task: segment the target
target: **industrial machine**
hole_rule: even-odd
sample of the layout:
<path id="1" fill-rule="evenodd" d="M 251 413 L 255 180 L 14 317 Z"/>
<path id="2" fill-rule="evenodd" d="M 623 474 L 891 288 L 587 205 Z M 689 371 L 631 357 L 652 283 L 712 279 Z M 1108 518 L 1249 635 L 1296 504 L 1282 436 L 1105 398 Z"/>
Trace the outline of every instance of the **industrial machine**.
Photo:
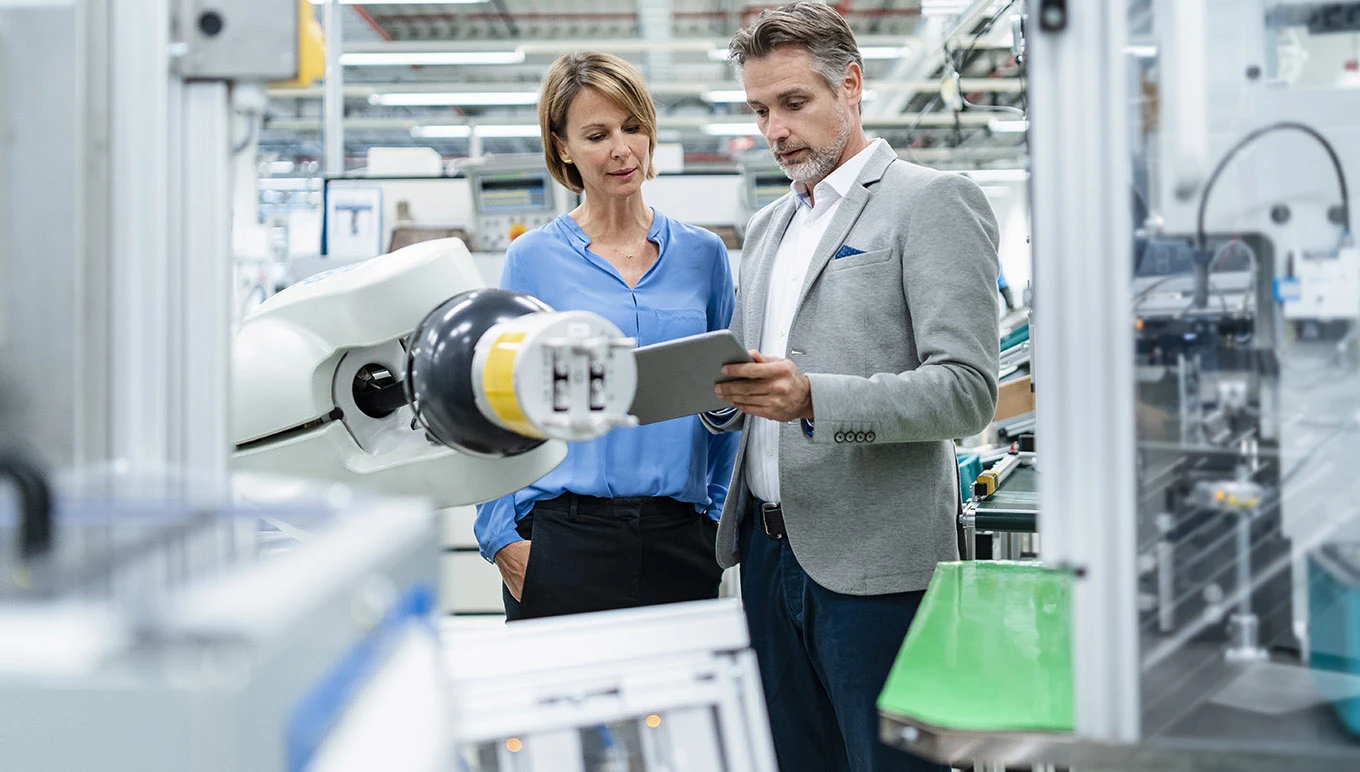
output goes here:
<path id="1" fill-rule="evenodd" d="M 473 207 L 476 214 L 475 250 L 481 252 L 503 252 L 518 235 L 546 224 L 575 207 L 576 197 L 553 179 L 540 155 L 526 154 L 522 155 L 489 156 L 467 165 L 465 171 L 471 184 Z"/>
<path id="2" fill-rule="evenodd" d="M 1360 253 L 1355 244 L 1348 179 L 1360 165 L 1360 93 L 1349 86 L 1358 67 L 1350 41 L 1360 26 L 1360 4 L 1289 0 L 1134 2 L 1108 4 L 1036 3 L 1028 20 L 1035 251 L 1034 354 L 1038 425 L 1044 436 L 1043 475 L 1037 478 L 1041 565 L 950 566 L 933 583 L 880 703 L 884 740 L 942 760 L 1002 765 L 1055 764 L 1084 769 L 1349 769 L 1360 765 L 1360 616 L 1360 481 L 1350 470 L 1360 427 Z M 938 666 L 945 642 L 973 640 L 990 622 L 992 642 L 952 656 L 953 673 Z"/>
<path id="3" fill-rule="evenodd" d="M 235 496 L 215 497 L 184 477 L 147 477 L 111 469 L 66 476 L 56 482 L 49 543 L 40 551 L 12 549 L 16 523 L 0 512 L 0 754 L 10 769 L 205 770 L 338 770 L 337 756 L 349 764 L 426 772 L 452 769 L 452 731 L 436 632 L 429 619 L 438 550 L 433 512 L 421 501 L 338 496 L 335 491 L 238 479 Z M 398 720 L 381 720 L 395 700 L 409 708 Z"/>
<path id="4" fill-rule="evenodd" d="M 561 441 L 589 440 L 636 421 L 628 413 L 637 379 L 631 340 L 600 316 L 580 311 L 557 313 L 536 299 L 516 293 L 487 289 L 460 240 L 443 239 L 415 244 L 394 253 L 313 277 L 272 297 L 245 320 L 232 346 L 234 464 L 236 469 L 360 483 L 386 492 L 430 495 L 438 506 L 478 503 L 519 489 L 551 470 L 566 454 Z"/>
<path id="5" fill-rule="evenodd" d="M 739 236 L 744 239 L 746 225 L 754 213 L 786 194 L 790 188 L 790 180 L 778 166 L 769 152 L 763 150 L 747 152 L 738 158 L 738 169 L 742 177 L 742 191 L 738 216 L 736 221 Z"/>
<path id="6" fill-rule="evenodd" d="M 452 685 L 452 710 L 462 768 L 474 772 L 623 772 L 630 770 L 689 772 L 774 772 L 776 767 L 754 653 L 749 648 L 745 618 L 739 602 L 732 598 L 519 622 L 494 629 L 448 632 L 446 661 Z"/>

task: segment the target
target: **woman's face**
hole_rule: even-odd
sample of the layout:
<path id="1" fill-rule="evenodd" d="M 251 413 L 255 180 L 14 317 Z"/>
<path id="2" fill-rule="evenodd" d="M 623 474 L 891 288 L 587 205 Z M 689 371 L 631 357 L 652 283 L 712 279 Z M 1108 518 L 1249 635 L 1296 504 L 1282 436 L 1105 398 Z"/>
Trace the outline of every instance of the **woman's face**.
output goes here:
<path id="1" fill-rule="evenodd" d="M 560 156 L 574 164 L 581 176 L 587 196 L 625 197 L 636 195 L 647 176 L 650 160 L 649 156 L 650 138 L 635 117 L 594 89 L 584 88 L 573 100 L 567 112 L 564 136 L 555 138 Z"/>

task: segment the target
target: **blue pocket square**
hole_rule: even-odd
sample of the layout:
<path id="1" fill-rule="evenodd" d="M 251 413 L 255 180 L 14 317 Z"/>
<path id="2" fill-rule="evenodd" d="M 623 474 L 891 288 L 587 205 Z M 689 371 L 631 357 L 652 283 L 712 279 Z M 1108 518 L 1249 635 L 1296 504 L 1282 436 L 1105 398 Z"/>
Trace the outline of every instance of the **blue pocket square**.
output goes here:
<path id="1" fill-rule="evenodd" d="M 842 245 L 833 256 L 833 259 L 837 259 L 860 254 L 864 254 L 864 251 L 856 249 L 847 245 Z"/>

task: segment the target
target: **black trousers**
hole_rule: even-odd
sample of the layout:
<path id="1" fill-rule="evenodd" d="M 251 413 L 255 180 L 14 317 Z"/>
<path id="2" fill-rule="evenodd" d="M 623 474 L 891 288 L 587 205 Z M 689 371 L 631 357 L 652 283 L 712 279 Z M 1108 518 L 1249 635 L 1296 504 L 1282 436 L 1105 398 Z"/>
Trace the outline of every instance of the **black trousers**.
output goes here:
<path id="1" fill-rule="evenodd" d="M 531 512 L 517 523 L 518 534 L 532 542 L 520 603 L 503 587 L 507 621 L 696 600 L 716 598 L 722 571 L 715 559 L 716 523 L 689 504 L 668 498 L 598 498 L 568 493 L 554 499 L 536 502 Z"/>
<path id="2" fill-rule="evenodd" d="M 760 512 L 754 507 L 743 521 L 739 536 L 743 559 L 741 572 L 743 601 L 762 680 L 780 772 L 945 772 L 949 769 L 880 743 L 876 701 L 925 591 L 863 596 L 844 595 L 820 586 L 802 569 L 787 540 L 770 540 L 757 524 Z"/>

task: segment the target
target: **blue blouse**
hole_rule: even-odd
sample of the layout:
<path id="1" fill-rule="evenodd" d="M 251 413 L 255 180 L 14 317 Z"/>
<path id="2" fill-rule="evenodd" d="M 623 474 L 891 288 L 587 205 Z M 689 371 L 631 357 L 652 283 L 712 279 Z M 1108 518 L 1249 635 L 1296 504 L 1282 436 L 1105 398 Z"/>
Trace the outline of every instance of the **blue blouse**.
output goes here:
<path id="1" fill-rule="evenodd" d="M 533 295 L 558 310 L 588 310 L 608 319 L 641 346 L 728 327 L 735 305 L 735 290 L 726 250 L 719 237 L 706 230 L 673 220 L 654 210 L 648 239 L 659 246 L 659 257 L 634 288 L 629 288 L 617 270 L 605 259 L 587 250 L 590 240 L 571 216 L 565 215 L 514 240 L 509 249 L 499 286 Z M 478 506 L 474 529 L 482 556 L 490 562 L 501 548 L 520 539 L 514 527 L 537 500 L 554 498 L 566 492 L 598 497 L 669 497 L 694 504 L 696 510 L 718 520 L 726 497 L 738 439 L 737 433 L 710 434 L 696 415 L 639 427 L 617 428 L 598 440 L 570 445 L 564 462 L 528 488 Z"/>

